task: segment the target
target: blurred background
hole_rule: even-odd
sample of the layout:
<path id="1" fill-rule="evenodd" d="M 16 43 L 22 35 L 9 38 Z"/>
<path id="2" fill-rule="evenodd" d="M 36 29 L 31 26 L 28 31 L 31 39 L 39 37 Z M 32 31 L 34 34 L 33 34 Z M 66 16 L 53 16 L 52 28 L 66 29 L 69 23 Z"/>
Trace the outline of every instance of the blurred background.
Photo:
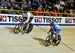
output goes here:
<path id="1" fill-rule="evenodd" d="M 63 17 L 61 16 L 66 17 L 75 17 L 75 0 L 0 0 L 0 14 L 21 14 L 26 12 L 29 11 L 35 15 L 38 16 L 38 15 L 41 16 L 41 15 L 46 16 L 58 16 Z"/>

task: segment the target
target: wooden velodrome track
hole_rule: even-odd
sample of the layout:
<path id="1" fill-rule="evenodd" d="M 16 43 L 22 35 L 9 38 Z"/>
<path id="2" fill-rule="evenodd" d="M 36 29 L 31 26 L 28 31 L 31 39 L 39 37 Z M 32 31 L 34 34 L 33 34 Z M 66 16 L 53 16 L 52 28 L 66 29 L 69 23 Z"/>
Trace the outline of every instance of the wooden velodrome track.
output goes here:
<path id="1" fill-rule="evenodd" d="M 56 46 L 53 46 L 45 47 L 43 43 L 42 43 L 44 40 L 47 34 L 47 32 L 49 29 L 49 27 L 45 27 L 44 25 L 44 27 L 40 26 L 37 27 L 35 26 L 32 31 L 32 32 L 28 34 L 24 34 L 18 33 L 20 34 L 15 34 L 12 32 L 13 28 L 0 28 L 0 53 L 75 53 L 75 26 L 61 27 L 62 31 L 61 33 L 62 37 L 62 41 L 61 41 L 60 45 Z"/>

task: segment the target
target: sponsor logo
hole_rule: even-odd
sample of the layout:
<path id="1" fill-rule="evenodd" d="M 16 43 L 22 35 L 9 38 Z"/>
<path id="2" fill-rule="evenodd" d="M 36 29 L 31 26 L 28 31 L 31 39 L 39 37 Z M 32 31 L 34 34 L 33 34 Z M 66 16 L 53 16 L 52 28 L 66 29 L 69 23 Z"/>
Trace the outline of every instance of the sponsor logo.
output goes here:
<path id="1" fill-rule="evenodd" d="M 73 18 L 65 18 L 65 23 L 72 23 L 73 22 Z"/>
<path id="2" fill-rule="evenodd" d="M 53 21 L 57 23 L 61 23 L 62 18 L 52 18 L 48 17 L 50 18 L 44 17 L 35 17 L 35 18 L 34 22 L 37 23 L 51 23 L 49 22 Z"/>
<path id="3" fill-rule="evenodd" d="M 6 22 L 7 20 L 6 16 L 0 16 L 0 22 L 3 21 L 1 22 Z"/>
<path id="4" fill-rule="evenodd" d="M 8 21 L 7 20 L 6 16 L 2 16 L 2 21 L 4 22 Z"/>
<path id="5" fill-rule="evenodd" d="M 21 22 L 21 16 L 6 16 L 2 15 L 2 17 L 0 14 L 0 22 Z"/>

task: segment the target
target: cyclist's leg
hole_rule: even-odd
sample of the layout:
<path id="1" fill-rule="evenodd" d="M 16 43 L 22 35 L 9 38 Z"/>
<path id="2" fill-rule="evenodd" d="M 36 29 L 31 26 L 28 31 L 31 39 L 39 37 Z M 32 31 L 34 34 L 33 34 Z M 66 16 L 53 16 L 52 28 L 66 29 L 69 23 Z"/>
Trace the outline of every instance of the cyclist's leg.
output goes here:
<path id="1" fill-rule="evenodd" d="M 32 18 L 31 16 L 28 22 L 29 23 L 33 20 L 33 16 Z"/>
<path id="2" fill-rule="evenodd" d="M 48 33 L 48 37 L 47 35 L 45 42 L 45 46 L 48 46 L 52 44 L 52 37 L 53 33 L 49 32 L 51 33 Z"/>
<path id="3" fill-rule="evenodd" d="M 51 45 L 55 44 L 53 42 L 54 37 L 52 36 L 54 35 L 53 30 L 50 35 L 48 36 L 50 36 L 50 40 L 48 41 L 52 44 Z"/>
<path id="4" fill-rule="evenodd" d="M 27 31 L 29 28 L 31 22 L 33 18 L 34 17 L 30 17 L 29 21 L 23 25 L 25 25 L 25 28 L 23 28 Z"/>
<path id="5" fill-rule="evenodd" d="M 56 30 L 55 33 L 56 31 L 55 35 L 55 39 L 53 41 L 55 44 L 56 45 L 60 43 L 61 39 L 61 35 L 60 34 L 61 30 Z"/>

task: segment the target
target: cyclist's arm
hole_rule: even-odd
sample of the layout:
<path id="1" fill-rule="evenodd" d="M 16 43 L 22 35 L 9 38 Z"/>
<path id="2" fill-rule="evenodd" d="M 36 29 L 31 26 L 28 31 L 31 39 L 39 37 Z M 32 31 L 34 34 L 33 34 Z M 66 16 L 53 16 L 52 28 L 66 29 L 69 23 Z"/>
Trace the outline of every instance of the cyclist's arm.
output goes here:
<path id="1" fill-rule="evenodd" d="M 52 26 L 48 32 L 49 34 L 52 30 Z"/>

